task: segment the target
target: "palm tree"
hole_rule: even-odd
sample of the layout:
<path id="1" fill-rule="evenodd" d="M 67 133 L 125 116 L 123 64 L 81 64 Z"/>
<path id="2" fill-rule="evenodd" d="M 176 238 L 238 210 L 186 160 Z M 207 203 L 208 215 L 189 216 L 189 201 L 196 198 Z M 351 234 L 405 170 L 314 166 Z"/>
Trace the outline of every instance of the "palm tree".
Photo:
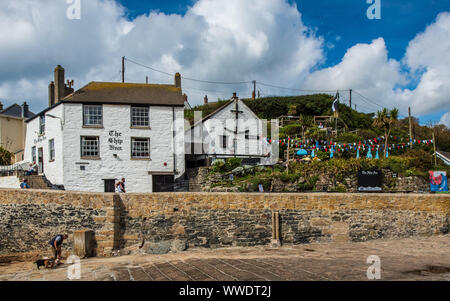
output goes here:
<path id="1" fill-rule="evenodd" d="M 389 110 L 386 108 L 384 108 L 380 111 L 378 111 L 373 122 L 373 126 L 383 129 L 384 129 L 385 135 L 385 140 L 384 157 L 386 157 L 386 154 L 388 146 L 388 141 L 391 131 L 392 128 L 396 120 L 397 121 L 398 120 L 399 110 L 396 108 Z"/>

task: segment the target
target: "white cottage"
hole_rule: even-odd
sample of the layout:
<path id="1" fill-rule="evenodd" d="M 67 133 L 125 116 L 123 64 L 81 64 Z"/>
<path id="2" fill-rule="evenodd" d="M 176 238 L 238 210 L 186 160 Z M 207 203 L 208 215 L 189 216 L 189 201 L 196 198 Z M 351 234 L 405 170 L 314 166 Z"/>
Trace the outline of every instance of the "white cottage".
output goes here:
<path id="1" fill-rule="evenodd" d="M 194 167 L 208 165 L 216 159 L 224 159 L 232 157 L 242 158 L 243 164 L 251 164 L 272 165 L 274 161 L 271 145 L 266 141 L 267 133 L 267 125 L 242 101 L 234 93 L 232 99 L 211 114 L 203 118 L 198 118 L 194 121 L 194 125 L 187 130 L 185 135 L 186 147 L 186 159 L 188 167 Z M 205 96 L 205 104 L 207 104 L 207 99 Z"/>
<path id="2" fill-rule="evenodd" d="M 184 97 L 182 96 L 180 74 L 175 76 L 175 85 L 164 85 L 93 82 L 61 99 L 48 108 L 27 121 L 27 130 L 25 156 L 26 161 L 39 163 L 39 171 L 54 185 L 58 185 L 66 190 L 100 192 L 113 192 L 115 181 L 126 178 L 126 192 L 152 192 L 173 191 L 184 178 L 185 170 L 184 135 Z"/>

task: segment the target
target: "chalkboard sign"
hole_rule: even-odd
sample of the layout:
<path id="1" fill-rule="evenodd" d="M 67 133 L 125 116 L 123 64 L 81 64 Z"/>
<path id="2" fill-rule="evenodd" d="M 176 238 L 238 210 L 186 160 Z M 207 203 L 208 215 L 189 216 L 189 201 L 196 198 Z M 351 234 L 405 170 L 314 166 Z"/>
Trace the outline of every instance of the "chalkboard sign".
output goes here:
<path id="1" fill-rule="evenodd" d="M 363 192 L 377 192 L 382 191 L 382 174 L 380 170 L 360 170 L 358 176 L 358 191 Z"/>

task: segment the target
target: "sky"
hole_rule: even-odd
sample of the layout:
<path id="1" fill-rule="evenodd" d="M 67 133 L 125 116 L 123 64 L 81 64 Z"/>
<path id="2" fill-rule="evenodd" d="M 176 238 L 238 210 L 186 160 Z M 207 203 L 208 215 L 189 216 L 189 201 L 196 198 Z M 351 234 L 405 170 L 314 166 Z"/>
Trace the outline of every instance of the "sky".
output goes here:
<path id="1" fill-rule="evenodd" d="M 450 0 L 377 0 L 380 4 L 380 19 L 369 19 L 367 12 L 371 5 L 364 0 L 192 0 L 80 0 L 80 14 L 68 16 L 69 0 L 32 0 L 0 1 L 0 101 L 5 105 L 27 101 L 36 113 L 47 107 L 47 84 L 52 80 L 54 67 L 59 64 L 66 69 L 66 78 L 75 80 L 75 90 L 92 81 L 120 81 L 121 56 L 125 56 L 131 60 L 169 74 L 180 72 L 183 76 L 182 87 L 192 105 L 201 104 L 206 93 L 210 100 L 229 98 L 234 91 L 241 97 L 250 97 L 252 88 L 251 81 L 257 80 L 257 89 L 261 96 L 300 95 L 321 92 L 333 94 L 339 89 L 344 103 L 349 103 L 349 89 L 353 89 L 352 102 L 359 111 L 372 112 L 384 107 L 399 107 L 402 118 L 407 115 L 407 107 L 411 106 L 413 115 L 419 118 L 422 124 L 430 122 L 450 125 Z M 156 83 L 173 83 L 173 76 L 151 70 L 126 61 L 126 82 L 145 82 L 145 77 Z M 226 83 L 222 84 L 205 83 L 191 79 Z"/>

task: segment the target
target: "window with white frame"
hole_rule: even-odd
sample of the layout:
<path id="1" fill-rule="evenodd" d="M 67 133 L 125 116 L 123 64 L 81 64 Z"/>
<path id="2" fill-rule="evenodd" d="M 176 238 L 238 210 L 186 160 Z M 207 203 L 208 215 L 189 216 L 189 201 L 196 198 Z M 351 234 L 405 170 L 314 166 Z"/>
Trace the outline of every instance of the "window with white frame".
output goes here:
<path id="1" fill-rule="evenodd" d="M 43 135 L 45 132 L 45 115 L 41 115 L 39 118 L 39 134 Z"/>
<path id="2" fill-rule="evenodd" d="M 146 159 L 150 158 L 150 147 L 149 149 L 150 143 L 150 139 L 148 138 L 132 138 L 131 143 L 131 157 L 135 159 Z"/>
<path id="3" fill-rule="evenodd" d="M 103 123 L 103 114 L 102 105 L 83 105 L 83 125 L 86 126 L 101 126 Z"/>
<path id="4" fill-rule="evenodd" d="M 82 136 L 81 139 L 81 157 L 88 158 L 98 158 L 99 156 L 99 137 L 97 136 L 85 137 L 87 136 Z"/>
<path id="5" fill-rule="evenodd" d="M 143 106 L 132 106 L 131 109 L 131 126 L 134 127 L 149 127 L 149 107 Z"/>
<path id="6" fill-rule="evenodd" d="M 35 163 L 36 161 L 36 155 L 37 157 L 36 150 L 36 146 L 33 146 L 32 149 L 32 162 Z"/>
<path id="7" fill-rule="evenodd" d="M 52 140 L 49 140 L 49 161 L 54 161 L 55 159 L 55 148 L 54 139 L 50 139 Z"/>

